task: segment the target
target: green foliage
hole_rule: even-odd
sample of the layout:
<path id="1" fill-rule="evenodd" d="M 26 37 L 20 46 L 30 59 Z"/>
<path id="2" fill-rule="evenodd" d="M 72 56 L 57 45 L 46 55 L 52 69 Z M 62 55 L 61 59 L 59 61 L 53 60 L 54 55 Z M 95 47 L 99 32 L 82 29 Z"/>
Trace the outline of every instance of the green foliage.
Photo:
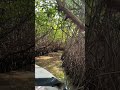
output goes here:
<path id="1" fill-rule="evenodd" d="M 65 30 L 66 27 L 61 27 L 65 24 L 62 22 L 65 22 L 58 12 L 57 7 L 56 9 L 56 4 L 54 2 L 47 0 L 41 0 L 43 1 L 36 0 L 35 4 L 36 4 L 35 12 L 36 16 L 35 18 L 35 22 L 36 30 L 35 28 L 36 32 L 36 36 L 42 36 L 46 34 L 50 40 L 56 41 L 60 40 L 58 41 L 65 41 L 66 35 L 62 30 Z"/>

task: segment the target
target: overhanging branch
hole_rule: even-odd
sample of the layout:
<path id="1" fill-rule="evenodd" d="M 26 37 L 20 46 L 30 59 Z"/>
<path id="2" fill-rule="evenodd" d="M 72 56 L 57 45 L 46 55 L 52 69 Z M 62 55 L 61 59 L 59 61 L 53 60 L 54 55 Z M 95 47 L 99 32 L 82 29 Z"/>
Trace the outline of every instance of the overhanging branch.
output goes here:
<path id="1" fill-rule="evenodd" d="M 74 22 L 72 23 L 75 23 L 80 30 L 83 31 L 84 31 L 85 28 L 81 21 L 80 22 L 79 18 L 74 15 L 69 9 L 64 6 L 63 2 L 60 1 L 62 0 L 56 0 L 56 3 L 57 1 L 59 11 L 62 11 L 66 14 L 67 18 L 68 18 Z"/>

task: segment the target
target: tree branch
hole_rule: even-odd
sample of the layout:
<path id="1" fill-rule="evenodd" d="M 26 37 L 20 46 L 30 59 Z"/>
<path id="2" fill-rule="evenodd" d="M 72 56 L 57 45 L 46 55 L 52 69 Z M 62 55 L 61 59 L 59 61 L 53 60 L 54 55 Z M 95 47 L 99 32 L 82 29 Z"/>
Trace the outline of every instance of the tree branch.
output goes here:
<path id="1" fill-rule="evenodd" d="M 65 13 L 67 17 L 68 18 L 74 22 L 72 23 L 75 23 L 80 30 L 83 31 L 84 31 L 85 28 L 81 21 L 80 22 L 79 18 L 74 15 L 69 9 L 65 7 L 63 3 L 62 4 L 61 0 L 56 0 L 58 5 L 58 9 L 59 11 L 63 11 Z"/>

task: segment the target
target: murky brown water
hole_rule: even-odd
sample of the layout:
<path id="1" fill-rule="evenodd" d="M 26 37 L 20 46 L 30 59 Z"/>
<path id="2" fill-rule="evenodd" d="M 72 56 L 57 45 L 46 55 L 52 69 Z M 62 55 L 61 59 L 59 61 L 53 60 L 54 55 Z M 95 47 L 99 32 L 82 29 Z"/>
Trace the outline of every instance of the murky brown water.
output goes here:
<path id="1" fill-rule="evenodd" d="M 13 71 L 15 72 L 3 73 L 5 74 L 0 74 L 0 90 L 34 90 L 34 72 L 26 71 Z"/>

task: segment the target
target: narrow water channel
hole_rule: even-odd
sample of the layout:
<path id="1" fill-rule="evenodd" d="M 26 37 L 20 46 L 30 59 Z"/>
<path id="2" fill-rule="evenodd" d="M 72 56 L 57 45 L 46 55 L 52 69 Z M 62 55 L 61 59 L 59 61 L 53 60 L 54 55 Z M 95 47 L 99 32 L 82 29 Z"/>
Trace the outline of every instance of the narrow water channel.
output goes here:
<path id="1" fill-rule="evenodd" d="M 52 52 L 47 55 L 43 56 L 39 56 L 35 58 L 36 61 L 35 62 L 37 65 L 47 70 L 51 73 L 56 77 L 62 81 L 64 81 L 64 72 L 62 66 L 62 61 L 60 60 L 61 58 L 61 56 L 63 52 L 61 51 L 57 51 L 59 52 Z"/>

